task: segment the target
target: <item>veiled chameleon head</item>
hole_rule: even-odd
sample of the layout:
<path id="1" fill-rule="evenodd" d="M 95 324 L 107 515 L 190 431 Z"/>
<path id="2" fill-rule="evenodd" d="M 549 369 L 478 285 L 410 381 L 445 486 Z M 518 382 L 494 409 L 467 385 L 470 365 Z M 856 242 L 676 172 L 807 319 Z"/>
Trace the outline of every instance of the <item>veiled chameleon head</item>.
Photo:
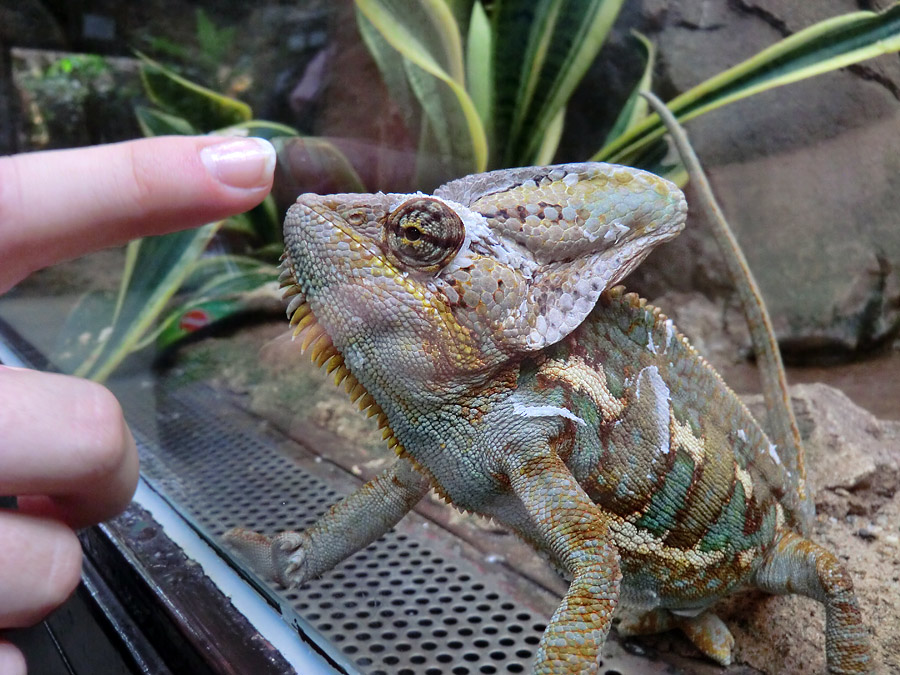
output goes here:
<path id="1" fill-rule="evenodd" d="M 301 195 L 288 212 L 285 224 L 285 282 L 296 297 L 288 314 L 310 311 L 355 376 L 371 372 L 383 390 L 415 385 L 427 387 L 477 373 L 559 341 L 582 322 L 594 306 L 601 292 L 620 281 L 658 244 L 673 237 L 683 228 L 687 208 L 682 193 L 671 183 L 650 173 L 615 165 L 587 163 L 497 171 L 465 177 L 442 186 L 433 195 L 381 194 Z"/>

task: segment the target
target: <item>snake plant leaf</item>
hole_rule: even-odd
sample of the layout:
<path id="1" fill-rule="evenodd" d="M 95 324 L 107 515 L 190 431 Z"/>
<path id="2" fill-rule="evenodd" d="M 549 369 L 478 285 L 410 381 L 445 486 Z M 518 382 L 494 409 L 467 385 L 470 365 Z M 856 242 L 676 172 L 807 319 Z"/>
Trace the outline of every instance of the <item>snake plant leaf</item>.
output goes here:
<path id="1" fill-rule="evenodd" d="M 420 108 L 416 104 L 416 99 L 406 78 L 404 65 L 405 59 L 398 51 L 391 46 L 375 26 L 360 12 L 356 12 L 357 24 L 361 36 L 376 64 L 386 87 L 409 129 L 418 129 L 420 124 Z"/>
<path id="2" fill-rule="evenodd" d="M 464 68 L 462 42 L 459 27 L 450 9 L 444 0 L 421 0 L 411 3 L 406 0 L 355 0 L 356 7 L 381 33 L 389 43 L 405 57 L 416 62 L 419 66 L 428 70 L 435 69 L 442 71 L 446 76 L 459 84 L 464 86 Z"/>
<path id="3" fill-rule="evenodd" d="M 491 24 L 482 2 L 477 1 L 472 4 L 471 17 L 468 23 L 468 36 L 466 43 L 467 88 L 489 137 L 492 133 L 490 129 L 493 99 L 493 84 L 491 63 L 494 37 L 491 31 Z"/>
<path id="4" fill-rule="evenodd" d="M 165 235 L 145 238 L 131 242 L 126 249 L 126 264 L 110 327 L 105 333 L 101 346 L 93 358 L 86 360 L 73 373 L 102 382 L 131 353 L 190 272 L 192 265 L 221 225 L 220 221 L 192 230 L 186 230 Z"/>
<path id="5" fill-rule="evenodd" d="M 365 185 L 356 170 L 341 150 L 333 143 L 326 138 L 301 136 L 291 138 L 281 137 L 273 140 L 278 156 L 276 169 L 279 173 L 279 183 L 290 187 L 294 196 L 302 192 L 316 192 L 320 194 L 327 194 L 343 192 L 366 192 Z"/>
<path id="6" fill-rule="evenodd" d="M 511 0 L 498 0 L 492 5 L 493 47 L 494 51 L 491 63 L 495 88 L 493 137 L 495 154 L 493 160 L 503 166 L 517 166 L 533 164 L 543 140 L 544 135 L 595 58 L 623 4 L 623 0 L 538 0 L 528 3 Z"/>
<path id="7" fill-rule="evenodd" d="M 473 146 L 459 140 L 469 138 L 468 123 L 458 110 L 453 93 L 439 80 L 407 59 L 403 64 L 407 80 L 417 99 L 421 102 L 424 118 L 421 123 L 416 169 L 416 184 L 424 189 L 430 189 L 445 181 L 447 176 L 464 175 L 473 171 L 476 161 L 472 154 Z"/>
<path id="8" fill-rule="evenodd" d="M 144 88 L 151 101 L 170 114 L 182 117 L 196 129 L 206 130 L 219 129 L 247 121 L 252 118 L 252 111 L 247 104 L 196 84 L 178 75 L 147 56 L 137 53 L 142 62 L 140 73 Z"/>
<path id="9" fill-rule="evenodd" d="M 644 35 L 636 31 L 631 31 L 645 53 L 645 67 L 641 77 L 626 101 L 606 138 L 605 145 L 620 137 L 648 116 L 648 104 L 645 98 L 640 95 L 641 91 L 652 91 L 652 76 L 656 60 L 656 49 L 652 42 Z"/>
<path id="10" fill-rule="evenodd" d="M 470 22 L 473 18 L 474 7 L 482 5 L 479 0 L 444 0 L 452 15 L 462 37 L 469 35 L 470 29 Z M 481 10 L 483 14 L 483 6 Z M 467 39 L 466 44 L 469 44 Z"/>
<path id="11" fill-rule="evenodd" d="M 544 133 L 541 145 L 538 150 L 533 163 L 537 166 L 552 164 L 557 149 L 562 136 L 564 125 L 566 108 L 562 106 Z"/>
<path id="12" fill-rule="evenodd" d="M 72 308 L 57 335 L 50 357 L 51 362 L 63 372 L 69 373 L 74 372 L 87 363 L 94 363 L 105 342 L 111 326 L 116 304 L 116 294 L 112 291 L 90 291 L 82 296 Z"/>
<path id="13" fill-rule="evenodd" d="M 668 103 L 668 107 L 683 122 L 730 103 L 764 91 L 854 64 L 879 55 L 900 51 L 900 3 L 895 3 L 882 12 L 854 12 L 817 23 L 775 44 L 752 57 L 690 89 Z M 658 116 L 651 115 L 602 148 L 590 159 L 634 164 L 636 158 L 663 135 L 664 130 Z"/>
<path id="14" fill-rule="evenodd" d="M 281 245 L 281 219 L 273 197 L 269 194 L 261 203 L 249 211 L 230 218 L 226 221 L 226 226 L 230 226 L 232 222 L 239 221 L 245 227 L 244 231 L 255 237 L 254 248 L 276 243 Z"/>
<path id="15" fill-rule="evenodd" d="M 356 0 L 357 15 L 363 35 L 371 31 L 363 24 L 367 20 L 384 40 L 412 66 L 404 68 L 408 76 L 416 78 L 410 85 L 431 125 L 431 130 L 439 131 L 447 117 L 454 116 L 462 120 L 453 124 L 453 128 L 465 128 L 465 135 L 451 135 L 445 131 L 446 141 L 454 146 L 454 155 L 474 158 L 468 171 L 483 171 L 487 165 L 487 137 L 479 114 L 465 87 L 465 70 L 460 32 L 452 13 L 443 0 L 423 0 L 414 4 L 398 0 Z M 435 98 L 432 92 L 443 91 L 445 86 L 449 94 L 449 100 L 442 94 Z M 439 81 L 433 85 L 427 83 L 428 76 Z"/>
<path id="16" fill-rule="evenodd" d="M 192 135 L 198 132 L 185 118 L 166 113 L 156 109 L 143 106 L 135 106 L 135 114 L 143 135 L 149 137 L 167 135 Z"/>
<path id="17" fill-rule="evenodd" d="M 222 254 L 202 256 L 192 267 L 189 274 L 183 282 L 180 292 L 189 293 L 197 295 L 204 289 L 208 289 L 215 279 L 249 273 L 265 265 L 255 258 L 241 255 Z"/>

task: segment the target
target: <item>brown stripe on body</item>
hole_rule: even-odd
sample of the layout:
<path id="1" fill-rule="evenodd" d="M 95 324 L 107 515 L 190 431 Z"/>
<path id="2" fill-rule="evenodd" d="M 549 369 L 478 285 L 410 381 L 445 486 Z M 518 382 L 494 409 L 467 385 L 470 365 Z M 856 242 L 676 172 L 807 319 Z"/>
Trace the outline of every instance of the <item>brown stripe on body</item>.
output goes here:
<path id="1" fill-rule="evenodd" d="M 708 429 L 706 438 L 694 438 L 686 424 L 678 434 L 673 434 L 673 439 L 681 440 L 685 432 L 691 435 L 681 447 L 691 444 L 700 444 L 703 449 L 702 455 L 698 457 L 692 452 L 695 462 L 695 469 L 685 501 L 676 514 L 674 527 L 665 538 L 665 545 L 677 548 L 688 549 L 697 544 L 707 531 L 710 524 L 716 521 L 727 504 L 733 498 L 736 479 L 733 455 L 721 451 L 722 443 L 728 442 L 717 429 Z M 673 428 L 677 424 L 673 418 Z"/>

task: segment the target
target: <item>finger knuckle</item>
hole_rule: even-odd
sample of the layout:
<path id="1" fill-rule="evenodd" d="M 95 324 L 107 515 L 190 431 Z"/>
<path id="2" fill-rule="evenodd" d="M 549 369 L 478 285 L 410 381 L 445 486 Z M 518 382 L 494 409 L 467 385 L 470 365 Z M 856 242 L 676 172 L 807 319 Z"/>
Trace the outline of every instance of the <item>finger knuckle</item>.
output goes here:
<path id="1" fill-rule="evenodd" d="M 153 160 L 144 152 L 144 145 L 139 143 L 132 143 L 128 145 L 130 154 L 129 161 L 131 171 L 127 178 L 131 184 L 130 189 L 124 192 L 131 196 L 136 206 L 141 210 L 151 207 L 160 196 L 154 188 L 154 179 Z"/>

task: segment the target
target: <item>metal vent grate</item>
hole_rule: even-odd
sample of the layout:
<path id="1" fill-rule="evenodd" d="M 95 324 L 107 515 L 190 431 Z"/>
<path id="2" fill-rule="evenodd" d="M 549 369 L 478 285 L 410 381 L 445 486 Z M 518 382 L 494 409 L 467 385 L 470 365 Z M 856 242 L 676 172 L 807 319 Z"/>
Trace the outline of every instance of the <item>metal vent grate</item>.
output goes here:
<path id="1" fill-rule="evenodd" d="M 465 675 L 528 672 L 547 619 L 509 598 L 496 575 L 454 555 L 452 550 L 438 551 L 432 540 L 393 531 L 320 578 L 298 589 L 278 590 L 305 622 L 311 625 L 362 672 L 372 675 Z M 155 417 L 127 406 L 130 424 L 143 433 L 159 440 L 142 448 L 144 473 L 167 493 L 187 515 L 215 537 L 237 525 L 268 533 L 307 527 L 342 495 L 279 452 L 271 438 L 252 433 L 253 418 L 215 415 L 207 396 L 174 397 L 163 402 Z"/>

